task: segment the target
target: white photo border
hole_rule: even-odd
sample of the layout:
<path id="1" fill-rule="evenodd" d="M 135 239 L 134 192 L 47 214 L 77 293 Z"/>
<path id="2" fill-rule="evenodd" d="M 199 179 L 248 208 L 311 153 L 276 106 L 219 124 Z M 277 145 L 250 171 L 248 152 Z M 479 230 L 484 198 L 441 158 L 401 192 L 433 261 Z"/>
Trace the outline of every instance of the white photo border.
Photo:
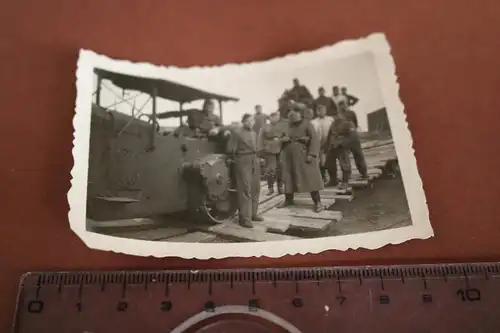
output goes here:
<path id="1" fill-rule="evenodd" d="M 399 97 L 399 90 L 394 61 L 391 55 L 389 43 L 383 33 L 376 33 L 360 39 L 344 41 L 312 51 L 307 51 L 255 63 L 265 63 L 271 66 L 287 62 L 293 62 L 300 65 L 323 59 L 342 58 L 366 52 L 373 53 L 382 94 L 388 116 L 411 215 L 412 225 L 393 229 L 354 234 L 298 240 L 239 243 L 184 243 L 149 241 L 120 238 L 87 231 L 86 208 L 89 146 L 94 67 L 130 75 L 153 78 L 169 78 L 165 71 L 176 67 L 157 66 L 147 63 L 133 63 L 128 61 L 111 59 L 88 50 L 80 50 L 76 74 L 76 113 L 73 120 L 74 131 L 73 150 L 74 165 L 71 171 L 71 187 L 67 196 L 70 208 L 68 216 L 70 227 L 89 248 L 139 256 L 168 257 L 179 257 L 187 259 L 216 259 L 232 257 L 266 257 L 277 258 L 285 255 L 306 254 L 316 254 L 327 250 L 376 249 L 389 244 L 399 244 L 412 239 L 426 239 L 434 236 L 422 182 L 418 170 L 414 153 L 412 136 L 408 128 L 404 107 Z M 186 69 L 209 70 L 215 67 L 190 67 Z M 216 67 L 234 67 L 247 64 L 231 64 Z"/>

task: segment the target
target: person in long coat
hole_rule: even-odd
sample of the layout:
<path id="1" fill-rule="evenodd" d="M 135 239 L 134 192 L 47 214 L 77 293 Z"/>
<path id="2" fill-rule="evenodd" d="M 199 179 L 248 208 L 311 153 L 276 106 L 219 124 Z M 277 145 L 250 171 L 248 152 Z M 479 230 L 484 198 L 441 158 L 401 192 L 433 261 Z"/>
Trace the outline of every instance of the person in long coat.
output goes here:
<path id="1" fill-rule="evenodd" d="M 263 218 L 257 215 L 258 209 L 260 190 L 260 163 L 258 154 L 259 148 L 259 138 L 253 129 L 254 122 L 253 116 L 249 114 L 245 114 L 242 118 L 242 126 L 232 131 L 228 141 L 227 148 L 230 158 L 233 162 L 234 171 L 236 182 L 237 197 L 239 212 L 239 224 L 244 227 L 249 228 L 253 228 L 252 221 L 263 221 Z"/>
<path id="2" fill-rule="evenodd" d="M 261 138 L 260 140 L 262 149 L 261 154 L 265 161 L 265 168 L 264 173 L 267 183 L 269 191 L 267 195 L 271 195 L 274 194 L 274 184 L 277 183 L 278 193 L 283 194 L 283 184 L 281 172 L 280 161 L 281 145 L 282 147 L 281 138 L 285 135 L 286 131 L 284 127 L 285 123 L 280 120 L 280 112 L 275 112 L 270 115 L 270 123 L 265 125 L 260 132 Z"/>
<path id="3" fill-rule="evenodd" d="M 285 188 L 285 201 L 278 206 L 279 209 L 294 204 L 294 193 L 304 193 L 309 192 L 314 203 L 314 210 L 318 213 L 325 209 L 322 204 L 319 191 L 325 187 L 319 169 L 319 160 L 320 144 L 318 136 L 314 127 L 310 122 L 303 119 L 300 112 L 292 109 L 289 114 L 289 126 L 287 136 L 282 137 L 283 147 L 281 155 L 282 175 Z"/>

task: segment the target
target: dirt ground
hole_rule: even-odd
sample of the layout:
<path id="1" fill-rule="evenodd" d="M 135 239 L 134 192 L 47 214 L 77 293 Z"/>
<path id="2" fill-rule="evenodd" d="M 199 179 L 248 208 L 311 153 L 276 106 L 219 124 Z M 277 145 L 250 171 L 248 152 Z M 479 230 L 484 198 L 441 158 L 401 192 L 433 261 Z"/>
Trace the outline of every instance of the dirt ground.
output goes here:
<path id="1" fill-rule="evenodd" d="M 337 201 L 331 209 L 343 212 L 343 219 L 339 222 L 333 225 L 328 234 L 328 236 L 342 235 L 388 229 L 396 227 L 401 227 L 411 225 L 411 221 L 409 209 L 401 177 L 393 178 L 380 179 L 375 182 L 374 187 L 355 191 L 355 198 L 352 202 L 344 201 Z"/>

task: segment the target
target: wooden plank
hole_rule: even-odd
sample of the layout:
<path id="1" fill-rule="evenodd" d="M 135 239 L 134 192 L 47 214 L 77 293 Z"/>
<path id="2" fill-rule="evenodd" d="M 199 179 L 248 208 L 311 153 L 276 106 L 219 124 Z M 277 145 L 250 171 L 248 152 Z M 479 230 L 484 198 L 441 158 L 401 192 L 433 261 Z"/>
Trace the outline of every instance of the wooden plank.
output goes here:
<path id="1" fill-rule="evenodd" d="M 120 232 L 108 233 L 111 235 L 117 237 L 134 239 L 143 240 L 157 241 L 188 233 L 188 229 L 184 228 L 168 227 L 158 228 L 148 230 L 129 232 Z"/>
<path id="2" fill-rule="evenodd" d="M 389 154 L 387 155 L 392 154 L 392 155 L 396 154 L 395 150 L 391 149 L 390 150 L 386 150 L 368 151 L 363 151 L 363 155 L 367 158 L 378 156 Z"/>
<path id="3" fill-rule="evenodd" d="M 355 199 L 354 195 L 350 194 L 339 194 L 335 196 L 335 199 L 338 200 L 348 200 L 346 201 L 350 202 Z"/>
<path id="4" fill-rule="evenodd" d="M 284 233 L 289 229 L 290 225 L 290 221 L 285 220 L 281 219 L 275 219 L 275 218 L 264 215 L 264 220 L 263 222 L 259 222 L 258 221 L 259 225 L 265 226 L 267 232 L 278 233 Z"/>
<path id="5" fill-rule="evenodd" d="M 295 205 L 288 207 L 281 208 L 279 209 L 275 208 L 267 212 L 265 216 L 280 218 L 287 218 L 293 216 L 303 218 L 321 219 L 330 220 L 336 220 L 338 221 L 342 219 L 342 212 L 336 211 L 325 210 L 319 213 L 314 212 L 311 205 Z"/>
<path id="6" fill-rule="evenodd" d="M 389 149 L 394 149 L 394 147 L 395 147 L 393 142 L 391 142 L 389 143 L 374 145 L 369 147 L 367 146 L 363 147 L 363 143 L 362 145 L 362 149 L 367 151 L 371 151 Z"/>
<path id="7" fill-rule="evenodd" d="M 227 238 L 240 241 L 264 242 L 267 241 L 275 241 L 290 240 L 299 239 L 301 238 L 286 235 L 282 235 L 273 233 L 266 232 L 267 228 L 263 225 L 259 225 L 259 222 L 254 223 L 254 228 L 251 229 L 242 227 L 234 223 L 223 224 L 206 228 L 202 228 L 207 232 L 210 232 L 223 238 Z"/>
<path id="8" fill-rule="evenodd" d="M 379 169 L 374 168 L 370 168 L 367 172 L 368 176 L 372 176 L 373 178 L 377 178 L 383 174 L 383 172 Z M 352 173 L 352 177 L 355 177 L 362 176 L 356 168 L 353 168 Z"/>
<path id="9" fill-rule="evenodd" d="M 259 203 L 263 203 L 268 201 L 277 196 L 279 196 L 279 194 L 277 193 L 274 194 L 269 196 L 267 194 L 267 189 L 266 189 L 264 194 L 263 195 L 261 191 L 261 195 L 259 197 Z"/>
<path id="10" fill-rule="evenodd" d="M 121 203 L 129 203 L 138 202 L 140 201 L 134 198 L 122 197 L 95 197 L 95 199 L 97 199 L 110 202 Z"/>
<path id="11" fill-rule="evenodd" d="M 297 217 L 289 217 L 287 218 L 273 217 L 272 220 L 275 224 L 287 224 L 289 230 L 293 229 L 303 231 L 312 231 L 316 232 L 325 231 L 332 224 L 334 220 L 312 219 L 303 218 Z"/>
<path id="12" fill-rule="evenodd" d="M 346 194 L 327 192 L 323 192 L 326 190 L 321 190 L 320 193 L 322 201 L 326 200 L 328 201 L 333 199 L 334 200 L 347 200 L 351 201 L 354 199 L 354 195 L 351 193 L 344 193 Z M 311 201 L 310 196 L 301 194 L 299 194 L 295 197 L 298 198 L 305 199 L 309 198 Z"/>
<path id="13" fill-rule="evenodd" d="M 311 207 L 311 210 L 313 207 L 313 202 L 311 198 L 310 197 L 302 196 L 298 196 L 294 198 L 294 200 L 295 204 L 300 205 L 307 205 Z M 334 205 L 335 203 L 335 198 L 326 196 L 321 196 L 321 198 L 322 204 L 326 206 L 326 207 L 330 207 Z"/>
<path id="14" fill-rule="evenodd" d="M 349 181 L 349 185 L 355 187 L 367 187 L 369 185 L 370 181 L 368 180 L 354 179 L 350 179 Z"/>
<path id="15" fill-rule="evenodd" d="M 372 166 L 378 168 L 382 170 L 385 169 L 385 168 L 387 164 L 386 162 L 380 162 L 372 164 Z"/>
<path id="16" fill-rule="evenodd" d="M 397 155 L 395 148 L 387 148 L 389 149 L 371 150 L 365 151 L 363 152 L 364 156 L 370 156 L 389 155 Z"/>
<path id="17" fill-rule="evenodd" d="M 154 228 L 161 226 L 161 224 L 151 219 L 143 218 L 136 219 L 111 220 L 107 221 L 95 221 L 87 218 L 87 225 L 90 231 L 102 233 L 125 232 L 130 232 L 137 231 L 146 230 Z"/>
<path id="18" fill-rule="evenodd" d="M 216 235 L 197 231 L 193 232 L 182 235 L 176 236 L 166 239 L 164 239 L 164 241 L 173 242 L 188 243 L 209 242 L 217 238 L 217 236 Z"/>
<path id="19" fill-rule="evenodd" d="M 156 224 L 154 220 L 146 218 L 136 218 L 134 219 L 111 220 L 107 221 L 97 221 L 89 219 L 88 220 L 91 226 L 97 228 L 117 228 L 142 226 L 145 225 L 152 226 Z"/>
<path id="20" fill-rule="evenodd" d="M 368 178 L 366 179 L 362 177 L 362 175 L 358 172 L 353 171 L 351 176 L 351 180 L 355 181 L 362 180 L 372 181 L 378 178 L 380 178 L 381 174 L 368 174 Z"/>
<path id="21" fill-rule="evenodd" d="M 391 138 L 392 139 L 378 140 L 372 140 L 364 142 L 361 144 L 362 148 L 367 149 L 369 149 L 382 146 L 393 144 L 394 140 Z"/>
<path id="22" fill-rule="evenodd" d="M 284 195 L 280 195 L 275 197 L 261 204 L 259 204 L 258 210 L 258 214 L 263 214 L 267 211 L 275 207 L 279 204 L 284 201 Z"/>
<path id="23" fill-rule="evenodd" d="M 353 190 L 352 188 L 344 188 L 332 187 L 328 187 L 319 192 L 325 195 L 332 194 L 352 194 Z"/>

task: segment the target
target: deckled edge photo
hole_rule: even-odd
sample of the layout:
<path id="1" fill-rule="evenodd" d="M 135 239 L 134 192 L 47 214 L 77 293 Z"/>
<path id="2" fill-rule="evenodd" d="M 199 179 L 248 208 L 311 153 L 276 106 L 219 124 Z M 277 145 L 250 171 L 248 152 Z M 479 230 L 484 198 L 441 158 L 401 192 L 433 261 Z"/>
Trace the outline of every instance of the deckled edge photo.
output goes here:
<path id="1" fill-rule="evenodd" d="M 278 257 L 297 254 L 316 254 L 327 250 L 376 249 L 389 244 L 397 244 L 414 239 L 427 239 L 434 235 L 430 222 L 426 199 L 414 154 L 412 137 L 408 128 L 403 104 L 400 99 L 395 64 L 390 51 L 390 46 L 384 34 L 378 33 L 361 39 L 345 41 L 313 51 L 302 52 L 264 61 L 268 63 L 296 62 L 301 64 L 321 60 L 327 50 L 335 57 L 341 58 L 368 51 L 374 54 L 378 77 L 384 101 L 387 111 L 412 220 L 411 226 L 379 231 L 338 236 L 285 241 L 276 241 L 245 243 L 225 243 L 215 244 L 162 242 L 128 239 L 104 235 L 87 231 L 86 226 L 86 206 L 90 129 L 93 86 L 93 72 L 95 67 L 126 74 L 154 78 L 166 78 L 165 71 L 170 67 L 112 59 L 87 50 L 81 50 L 77 65 L 76 78 L 77 95 L 76 102 L 76 113 L 73 120 L 74 131 L 73 150 L 74 165 L 71 174 L 72 178 L 68 198 L 70 209 L 68 216 L 71 228 L 89 248 L 140 256 L 196 258 L 200 259 L 238 257 Z M 248 64 L 227 64 L 218 67 L 235 67 Z"/>

